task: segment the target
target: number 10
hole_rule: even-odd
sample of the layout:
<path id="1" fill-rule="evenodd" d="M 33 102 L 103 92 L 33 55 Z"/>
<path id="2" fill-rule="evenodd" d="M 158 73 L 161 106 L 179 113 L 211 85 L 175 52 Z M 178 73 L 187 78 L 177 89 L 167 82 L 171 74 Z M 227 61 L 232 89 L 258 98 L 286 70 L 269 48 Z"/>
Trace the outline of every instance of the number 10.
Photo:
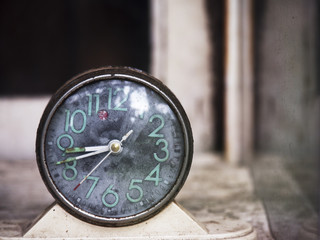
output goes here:
<path id="1" fill-rule="evenodd" d="M 77 110 L 72 113 L 70 117 L 70 110 L 66 110 L 65 112 L 66 112 L 65 131 L 66 132 L 68 132 L 69 126 L 73 132 L 76 133 L 82 133 L 84 130 L 86 126 L 86 115 L 84 111 L 82 110 Z M 77 129 L 74 126 L 74 117 L 78 114 L 80 114 L 82 116 L 82 120 L 83 119 L 81 128 Z"/>

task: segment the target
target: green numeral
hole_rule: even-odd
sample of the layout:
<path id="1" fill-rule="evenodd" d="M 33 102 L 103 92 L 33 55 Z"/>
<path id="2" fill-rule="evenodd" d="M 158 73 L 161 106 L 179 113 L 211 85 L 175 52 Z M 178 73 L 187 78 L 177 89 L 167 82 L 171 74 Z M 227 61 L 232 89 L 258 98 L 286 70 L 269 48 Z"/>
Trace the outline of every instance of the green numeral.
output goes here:
<path id="1" fill-rule="evenodd" d="M 70 148 L 73 146 L 74 142 L 73 138 L 68 134 L 63 134 L 59 136 L 57 140 L 57 145 L 60 150 L 65 151 L 65 149 Z M 65 147 L 61 146 L 60 142 L 62 138 L 68 138 L 70 142 L 69 146 Z"/>
<path id="2" fill-rule="evenodd" d="M 119 107 L 126 102 L 128 98 L 128 97 L 127 93 L 124 98 L 114 107 L 114 110 L 123 111 L 127 111 L 127 108 Z M 123 93 L 124 91 L 124 89 L 122 89 L 118 88 L 114 93 L 114 95 L 117 95 L 117 93 L 122 91 Z"/>
<path id="3" fill-rule="evenodd" d="M 70 118 L 70 111 L 68 110 L 64 111 L 66 112 L 66 116 L 65 127 L 65 132 L 67 132 L 69 128 Z"/>
<path id="4" fill-rule="evenodd" d="M 134 189 L 138 191 L 139 191 L 139 196 L 136 198 L 132 198 L 129 194 L 128 192 L 126 195 L 127 199 L 131 202 L 135 203 L 140 201 L 142 199 L 143 195 L 143 191 L 141 187 L 133 184 L 138 183 L 142 183 L 142 180 L 134 179 L 132 179 L 129 187 L 129 190 L 133 190 Z"/>
<path id="5" fill-rule="evenodd" d="M 89 198 L 91 196 L 92 192 L 96 186 L 99 180 L 99 177 L 90 176 L 86 178 L 88 179 L 86 180 L 92 180 L 94 181 L 87 194 L 86 193 L 86 198 Z"/>
<path id="6" fill-rule="evenodd" d="M 164 143 L 164 147 L 161 148 L 161 151 L 165 152 L 165 156 L 162 158 L 158 157 L 157 153 L 154 153 L 154 157 L 157 161 L 162 162 L 166 161 L 169 158 L 168 143 L 165 139 L 158 139 L 158 142 L 157 140 L 156 145 L 159 145 L 160 143 Z"/>
<path id="7" fill-rule="evenodd" d="M 160 162 L 149 174 L 145 179 L 147 181 L 153 181 L 155 182 L 155 186 L 158 186 L 159 182 L 163 180 L 160 177 L 159 179 L 160 171 Z M 154 177 L 152 176 L 155 175 Z"/>
<path id="8" fill-rule="evenodd" d="M 84 130 L 86 126 L 86 115 L 84 111 L 82 110 L 76 110 L 76 112 L 75 110 L 71 116 L 70 124 L 71 130 L 75 133 L 82 133 Z M 82 126 L 79 130 L 75 129 L 74 124 L 74 118 L 76 114 L 78 114 L 79 112 L 82 116 L 83 120 Z"/>
<path id="9" fill-rule="evenodd" d="M 115 206 L 116 206 L 119 201 L 119 197 L 117 193 L 116 192 L 112 190 L 113 186 L 111 183 L 102 196 L 102 201 L 105 206 L 109 208 L 111 208 Z M 112 203 L 107 203 L 105 199 L 108 194 L 112 194 L 115 198 L 114 202 Z"/>
<path id="10" fill-rule="evenodd" d="M 128 99 L 128 94 L 126 94 L 124 93 L 124 89 L 122 88 L 117 88 L 112 95 L 112 88 L 108 88 L 108 109 L 112 110 L 113 109 L 113 110 L 122 111 L 127 111 L 127 108 L 123 107 L 121 107 Z M 119 92 L 123 92 L 125 95 L 123 99 L 113 108 L 112 109 L 112 98 L 113 94 L 115 97 Z"/>
<path id="11" fill-rule="evenodd" d="M 108 93 L 109 91 L 108 96 L 108 109 L 111 110 L 112 109 L 111 105 L 112 99 L 112 88 L 108 88 Z"/>
<path id="12" fill-rule="evenodd" d="M 149 120 L 149 122 L 153 122 L 153 121 L 155 118 L 160 119 L 160 126 L 157 127 L 153 132 L 148 135 L 150 137 L 155 137 L 159 138 L 164 136 L 163 134 L 159 134 L 158 131 L 159 131 L 163 128 L 165 123 L 164 118 L 160 115 L 157 114 L 152 116 L 151 117 Z"/>
<path id="13" fill-rule="evenodd" d="M 65 131 L 67 132 L 69 128 L 70 127 L 73 132 L 76 133 L 82 133 L 84 130 L 86 126 L 86 115 L 84 111 L 82 110 L 77 110 L 72 113 L 70 119 L 70 110 L 66 110 L 66 114 Z M 74 124 L 74 117 L 77 115 L 75 114 L 80 114 L 82 116 L 83 122 L 82 120 L 82 125 L 80 129 L 75 129 Z"/>
<path id="14" fill-rule="evenodd" d="M 89 98 L 88 109 L 88 115 L 90 116 L 92 115 L 92 111 L 93 105 L 92 106 L 93 98 L 94 96 L 96 99 L 95 109 L 95 113 L 97 113 L 99 109 L 100 102 L 100 98 L 99 94 L 88 94 L 87 97 Z"/>
<path id="15" fill-rule="evenodd" d="M 71 162 L 69 162 L 65 163 L 65 168 L 63 170 L 63 174 L 62 174 L 64 179 L 68 181 L 72 181 L 73 180 L 77 177 L 77 172 L 78 174 L 76 167 L 75 169 L 77 162 L 75 161 Z M 72 177 L 68 177 L 66 174 L 66 172 L 69 170 L 73 172 Z M 72 165 L 69 164 L 73 163 L 72 164 Z"/>
<path id="16" fill-rule="evenodd" d="M 64 179 L 70 181 L 74 180 L 77 176 L 77 169 L 75 168 L 76 166 L 76 161 L 72 161 L 74 162 L 69 162 L 65 163 L 65 167 L 63 170 L 62 175 Z M 63 134 L 59 136 L 57 140 L 57 144 L 58 148 L 64 152 L 66 150 L 64 149 L 70 148 L 73 146 L 74 142 L 73 138 L 69 135 L 67 134 Z M 69 143 L 70 142 L 68 146 L 64 147 L 60 144 L 62 138 L 66 138 L 69 139 Z M 72 176 L 70 177 L 68 177 L 66 173 L 68 170 L 72 172 Z M 70 165 L 71 164 L 73 165 Z"/>

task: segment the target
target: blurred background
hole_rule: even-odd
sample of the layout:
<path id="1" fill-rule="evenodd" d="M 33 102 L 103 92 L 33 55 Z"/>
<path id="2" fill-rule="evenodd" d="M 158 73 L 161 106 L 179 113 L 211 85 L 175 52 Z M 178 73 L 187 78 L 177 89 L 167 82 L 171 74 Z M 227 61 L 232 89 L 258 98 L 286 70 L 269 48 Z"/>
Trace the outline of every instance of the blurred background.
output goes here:
<path id="1" fill-rule="evenodd" d="M 320 57 L 320 3 L 316 0 L 226 0 L 149 0 L 131 1 L 127 0 L 65 1 L 15 1 L 2 0 L 0 11 L 0 162 L 12 162 L 17 163 L 35 161 L 34 145 L 37 126 L 43 110 L 51 95 L 65 82 L 75 75 L 90 69 L 109 65 L 134 67 L 145 71 L 160 79 L 176 94 L 185 108 L 192 124 L 196 153 L 214 152 L 229 166 L 245 166 L 250 172 L 256 195 L 263 203 L 272 236 L 276 239 L 293 239 L 298 233 L 294 230 L 301 226 L 313 234 L 317 234 L 318 225 L 319 201 L 320 75 L 319 69 Z M 9 190 L 0 181 L 0 198 L 7 197 Z M 0 177 L 5 175 L 5 165 L 0 165 Z"/>

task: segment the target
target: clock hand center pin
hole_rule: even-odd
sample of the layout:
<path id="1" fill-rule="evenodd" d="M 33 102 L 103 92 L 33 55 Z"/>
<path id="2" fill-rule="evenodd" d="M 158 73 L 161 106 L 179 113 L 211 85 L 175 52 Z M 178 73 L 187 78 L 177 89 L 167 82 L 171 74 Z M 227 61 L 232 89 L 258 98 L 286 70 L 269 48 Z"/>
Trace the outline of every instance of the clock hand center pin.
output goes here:
<path id="1" fill-rule="evenodd" d="M 108 145 L 110 150 L 106 156 L 88 173 L 80 182 L 73 190 L 75 191 L 95 170 L 107 159 L 109 155 L 113 153 L 116 154 L 120 153 L 122 150 L 122 142 L 126 140 L 133 132 L 133 130 L 131 130 L 123 136 L 121 140 L 122 141 L 116 140 L 112 140 Z"/>

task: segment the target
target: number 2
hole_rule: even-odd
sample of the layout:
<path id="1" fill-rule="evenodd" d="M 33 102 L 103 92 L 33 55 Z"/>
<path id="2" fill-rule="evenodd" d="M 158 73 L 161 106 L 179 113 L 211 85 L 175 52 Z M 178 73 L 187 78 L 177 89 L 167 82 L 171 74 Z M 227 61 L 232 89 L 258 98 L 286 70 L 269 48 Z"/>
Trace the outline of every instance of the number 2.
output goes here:
<path id="1" fill-rule="evenodd" d="M 160 124 L 153 132 L 148 135 L 150 137 L 155 137 L 159 138 L 165 136 L 162 134 L 157 133 L 163 128 L 165 123 L 164 118 L 160 115 L 157 114 L 152 116 L 151 117 L 149 120 L 149 122 L 153 122 L 153 121 L 155 118 L 160 119 L 161 123 Z"/>

